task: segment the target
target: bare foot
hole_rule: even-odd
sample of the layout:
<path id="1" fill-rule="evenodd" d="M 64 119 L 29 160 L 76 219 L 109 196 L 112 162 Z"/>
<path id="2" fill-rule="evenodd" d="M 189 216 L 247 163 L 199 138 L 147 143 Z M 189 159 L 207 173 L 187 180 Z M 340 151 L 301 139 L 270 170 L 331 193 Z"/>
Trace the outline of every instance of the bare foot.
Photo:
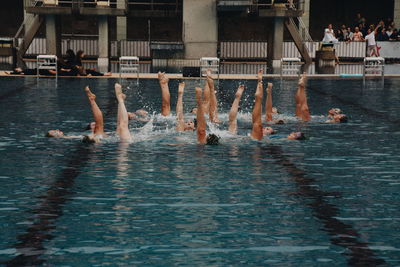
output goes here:
<path id="1" fill-rule="evenodd" d="M 115 93 L 118 100 L 119 98 L 119 97 L 122 93 L 123 95 L 122 91 L 122 87 L 119 83 L 115 83 Z"/>
<path id="2" fill-rule="evenodd" d="M 165 74 L 165 72 L 158 72 L 158 77 L 159 81 L 161 84 L 165 84 L 168 83 L 169 80 Z"/>
<path id="3" fill-rule="evenodd" d="M 266 88 L 267 93 L 272 93 L 272 89 L 273 85 L 272 83 L 268 83 L 267 86 L 267 90 Z"/>
<path id="4" fill-rule="evenodd" d="M 95 100 L 96 96 L 96 95 L 92 93 L 89 87 L 90 86 L 86 86 L 84 90 L 85 90 L 86 93 L 88 98 L 91 100 Z"/>
<path id="5" fill-rule="evenodd" d="M 258 72 L 257 76 L 258 82 L 261 82 L 262 81 L 263 69 L 260 69 Z"/>
<path id="6" fill-rule="evenodd" d="M 307 78 L 305 71 L 299 81 L 298 85 L 302 87 L 305 87 L 306 86 Z"/>
<path id="7" fill-rule="evenodd" d="M 207 74 L 207 78 L 213 79 L 212 78 L 212 74 L 211 69 L 207 69 L 206 74 Z"/>
<path id="8" fill-rule="evenodd" d="M 240 85 L 237 90 L 237 91 L 235 95 L 236 98 L 241 98 L 242 95 L 245 88 L 244 85 Z"/>
<path id="9" fill-rule="evenodd" d="M 183 94 L 184 92 L 185 83 L 184 82 L 180 82 L 182 83 L 179 83 L 178 92 L 178 94 Z"/>
<path id="10" fill-rule="evenodd" d="M 112 76 L 112 73 L 111 72 L 107 72 L 106 74 L 105 72 L 103 76 Z"/>

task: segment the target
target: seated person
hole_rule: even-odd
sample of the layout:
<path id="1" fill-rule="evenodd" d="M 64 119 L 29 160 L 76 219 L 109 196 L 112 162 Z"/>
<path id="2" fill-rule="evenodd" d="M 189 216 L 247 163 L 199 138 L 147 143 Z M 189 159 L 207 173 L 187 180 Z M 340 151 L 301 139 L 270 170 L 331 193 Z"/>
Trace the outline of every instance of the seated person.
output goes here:
<path id="1" fill-rule="evenodd" d="M 112 74 L 111 72 L 103 73 L 96 71 L 96 69 L 94 68 L 86 69 L 83 67 L 82 60 L 85 56 L 85 55 L 84 51 L 80 50 L 81 51 L 78 51 L 76 55 L 76 59 L 74 63 L 78 71 L 77 77 L 78 76 L 89 76 L 87 77 L 94 76 L 111 76 Z"/>
<path id="2" fill-rule="evenodd" d="M 32 69 L 26 68 L 28 69 L 23 69 L 19 67 L 15 68 L 14 68 L 13 72 L 4 72 L 8 75 L 37 75 L 37 69 Z M 44 75 L 49 76 L 54 75 L 57 73 L 53 70 L 40 69 L 39 71 L 39 75 Z"/>

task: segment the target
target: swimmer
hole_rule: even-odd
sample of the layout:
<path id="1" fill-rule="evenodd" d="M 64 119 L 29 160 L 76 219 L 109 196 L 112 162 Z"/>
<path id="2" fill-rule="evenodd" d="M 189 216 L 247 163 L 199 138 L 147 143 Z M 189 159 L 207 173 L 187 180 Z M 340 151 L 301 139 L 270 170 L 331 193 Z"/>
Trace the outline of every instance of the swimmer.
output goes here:
<path id="1" fill-rule="evenodd" d="M 209 68 L 207 71 L 207 80 L 208 86 L 210 90 L 210 98 L 209 117 L 211 122 L 216 123 L 220 123 L 219 119 L 218 118 L 218 111 L 216 94 L 214 84 L 214 82 L 212 78 L 211 70 Z"/>
<path id="2" fill-rule="evenodd" d="M 126 109 L 124 101 L 125 101 L 126 96 L 127 95 L 123 94 L 121 85 L 119 83 L 115 83 L 115 91 L 116 97 L 118 101 L 118 106 L 117 125 L 117 129 L 116 131 L 119 136 L 121 141 L 126 142 L 130 142 L 132 139 L 129 129 L 129 124 L 128 113 Z"/>
<path id="3" fill-rule="evenodd" d="M 262 118 L 261 120 L 262 114 L 262 108 L 263 90 L 263 86 L 262 77 L 263 71 L 264 70 L 260 69 L 257 76 L 258 82 L 256 91 L 255 96 L 255 104 L 253 109 L 252 118 L 252 124 L 253 124 L 252 128 L 251 137 L 254 139 L 258 140 L 262 140 L 263 135 Z"/>
<path id="4" fill-rule="evenodd" d="M 333 118 L 334 116 L 335 115 L 340 114 L 343 112 L 338 108 L 331 108 L 328 112 L 328 116 L 329 118 Z"/>
<path id="5" fill-rule="evenodd" d="M 91 134 L 84 136 L 84 141 L 93 142 L 99 142 L 100 138 L 104 135 L 104 126 L 103 117 L 102 113 L 95 100 L 96 96 L 91 92 L 89 87 L 87 85 L 85 88 L 85 92 L 88 98 L 91 107 L 95 122 L 91 122 L 88 126 L 86 130 L 91 130 Z M 47 132 L 46 137 L 64 138 L 69 139 L 74 139 L 83 137 L 81 136 L 65 136 L 61 130 L 57 129 L 55 130 L 51 130 Z"/>
<path id="6" fill-rule="evenodd" d="M 170 93 L 168 85 L 168 81 L 169 81 L 168 77 L 166 77 L 165 72 L 158 72 L 158 77 L 162 95 L 162 109 L 161 114 L 164 116 L 169 116 L 170 114 Z"/>
<path id="7" fill-rule="evenodd" d="M 264 127 L 263 130 L 263 136 L 266 136 L 275 134 L 277 132 L 271 127 Z"/>
<path id="8" fill-rule="evenodd" d="M 272 100 L 272 83 L 268 83 L 267 89 L 267 95 L 265 107 L 266 118 L 266 122 L 269 122 L 273 120 L 272 117 L 273 113 Z"/>
<path id="9" fill-rule="evenodd" d="M 305 137 L 304 133 L 300 132 L 293 132 L 289 134 L 287 138 L 289 140 L 306 140 L 306 135 Z"/>
<path id="10" fill-rule="evenodd" d="M 179 83 L 178 92 L 178 98 L 176 107 L 177 121 L 176 130 L 179 131 L 194 131 L 195 129 L 195 124 L 194 122 L 189 120 L 190 121 L 185 122 L 184 120 L 183 107 L 183 96 L 185 84 L 186 83 L 183 82 Z"/>
<path id="11" fill-rule="evenodd" d="M 206 122 L 204 114 L 203 107 L 202 95 L 203 93 L 201 88 L 197 87 L 196 90 L 197 111 L 197 137 L 199 144 L 217 145 L 219 142 L 219 137 L 214 134 L 210 134 L 206 137 Z"/>
<path id="12" fill-rule="evenodd" d="M 326 123 L 347 123 L 348 121 L 348 117 L 344 114 L 334 114 L 331 120 L 326 121 Z"/>
<path id="13" fill-rule="evenodd" d="M 243 92 L 245 88 L 244 85 L 240 85 L 237 90 L 236 95 L 235 93 L 235 98 L 232 104 L 229 115 L 229 132 L 233 134 L 237 134 L 237 116 L 240 100 L 242 96 Z"/>
<path id="14" fill-rule="evenodd" d="M 142 109 L 140 109 L 134 112 L 128 112 L 128 116 L 129 120 L 132 120 L 144 122 L 148 122 L 149 120 L 148 112 Z"/>
<path id="15" fill-rule="evenodd" d="M 311 119 L 307 102 L 307 98 L 305 88 L 307 79 L 305 71 L 299 81 L 298 86 L 299 86 L 295 96 L 296 104 L 296 116 L 306 122 L 310 120 Z"/>

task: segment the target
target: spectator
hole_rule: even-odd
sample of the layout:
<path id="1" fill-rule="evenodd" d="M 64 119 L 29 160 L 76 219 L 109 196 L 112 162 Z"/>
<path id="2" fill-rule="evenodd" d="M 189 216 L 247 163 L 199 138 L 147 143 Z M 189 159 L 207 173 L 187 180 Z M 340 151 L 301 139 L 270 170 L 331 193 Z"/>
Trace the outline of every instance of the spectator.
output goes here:
<path id="1" fill-rule="evenodd" d="M 377 41 L 388 41 L 389 39 L 389 37 L 386 33 L 386 29 L 384 28 L 382 28 L 380 32 L 377 35 Z M 379 30 L 379 27 L 378 28 Z"/>
<path id="2" fill-rule="evenodd" d="M 389 38 L 390 41 L 397 41 L 399 38 L 399 34 L 396 28 L 395 30 L 394 28 L 393 32 Z"/>
<path id="3" fill-rule="evenodd" d="M 353 35 L 353 41 L 358 42 L 364 41 L 363 34 L 360 32 L 358 27 L 355 27 L 355 31 Z"/>
<path id="4" fill-rule="evenodd" d="M 350 27 L 348 27 L 347 30 L 348 34 L 346 42 L 347 41 L 352 41 L 353 39 L 353 32 L 352 32 Z"/>
<path id="5" fill-rule="evenodd" d="M 377 28 L 373 31 L 370 29 L 368 29 L 368 34 L 365 38 L 365 39 L 367 42 L 367 56 L 371 57 L 372 56 L 378 56 L 377 48 L 376 46 L 375 35 L 377 34 L 377 30 L 379 26 L 377 26 Z"/>
<path id="6" fill-rule="evenodd" d="M 336 33 L 335 35 L 338 41 L 344 41 L 344 36 L 342 31 L 340 30 L 342 29 L 338 29 L 337 31 L 336 29 Z"/>
<path id="7" fill-rule="evenodd" d="M 390 39 L 391 34 L 392 36 L 393 31 L 391 27 L 392 26 L 388 26 L 386 32 L 386 33 Z"/>
<path id="8" fill-rule="evenodd" d="M 338 41 L 335 37 L 334 30 L 333 32 L 332 24 L 329 24 L 327 29 L 326 27 L 324 37 L 322 41 L 322 42 L 327 43 L 338 43 Z"/>
<path id="9" fill-rule="evenodd" d="M 341 30 L 343 37 L 343 41 L 347 41 L 348 39 L 348 31 L 346 27 L 347 26 L 343 24 L 341 28 Z"/>

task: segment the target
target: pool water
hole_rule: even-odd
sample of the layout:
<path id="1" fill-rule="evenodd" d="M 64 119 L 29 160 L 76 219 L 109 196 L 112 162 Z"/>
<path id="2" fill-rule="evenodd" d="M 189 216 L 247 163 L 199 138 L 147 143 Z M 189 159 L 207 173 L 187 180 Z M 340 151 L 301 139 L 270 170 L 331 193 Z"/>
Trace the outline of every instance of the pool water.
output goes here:
<path id="1" fill-rule="evenodd" d="M 37 83 L 35 78 L 0 78 L 0 210 L 0 262 L 6 266 L 46 265 L 51 266 L 226 266 L 265 266 L 400 265 L 400 116 L 400 79 L 386 79 L 384 87 L 377 81 L 368 81 L 364 88 L 361 80 L 310 80 L 307 91 L 312 120 L 308 123 L 299 122 L 293 117 L 296 81 L 274 80 L 273 100 L 286 124 L 275 126 L 278 138 L 265 139 L 261 142 L 252 141 L 248 136 L 251 129 L 251 112 L 254 100 L 255 81 L 220 81 L 218 93 L 221 126 L 209 125 L 208 131 L 221 135 L 221 144 L 217 146 L 198 146 L 194 132 L 175 132 L 175 111 L 167 118 L 160 117 L 161 98 L 158 82 L 154 80 L 141 80 L 138 87 L 134 82 L 126 82 L 126 105 L 129 111 L 145 108 L 152 115 L 149 122 L 131 122 L 130 127 L 134 140 L 132 144 L 120 143 L 115 135 L 117 104 L 111 79 L 59 79 L 57 88 L 53 79 L 42 79 Z M 43 137 L 49 129 L 61 129 L 68 135 L 79 135 L 92 119 L 89 105 L 83 90 L 86 83 L 91 87 L 104 114 L 106 131 L 112 132 L 101 144 L 87 145 L 76 139 L 55 139 Z M 240 105 L 238 136 L 227 133 L 228 114 L 237 86 L 242 83 L 247 85 Z M 195 106 L 194 87 L 204 85 L 201 80 L 187 80 L 184 98 L 185 117 L 191 120 L 190 110 Z M 351 118 L 348 124 L 326 124 L 326 113 L 331 106 L 340 108 Z M 310 138 L 305 141 L 289 141 L 284 138 L 292 131 L 303 131 Z M 175 110 L 178 80 L 170 80 L 171 106 Z"/>

